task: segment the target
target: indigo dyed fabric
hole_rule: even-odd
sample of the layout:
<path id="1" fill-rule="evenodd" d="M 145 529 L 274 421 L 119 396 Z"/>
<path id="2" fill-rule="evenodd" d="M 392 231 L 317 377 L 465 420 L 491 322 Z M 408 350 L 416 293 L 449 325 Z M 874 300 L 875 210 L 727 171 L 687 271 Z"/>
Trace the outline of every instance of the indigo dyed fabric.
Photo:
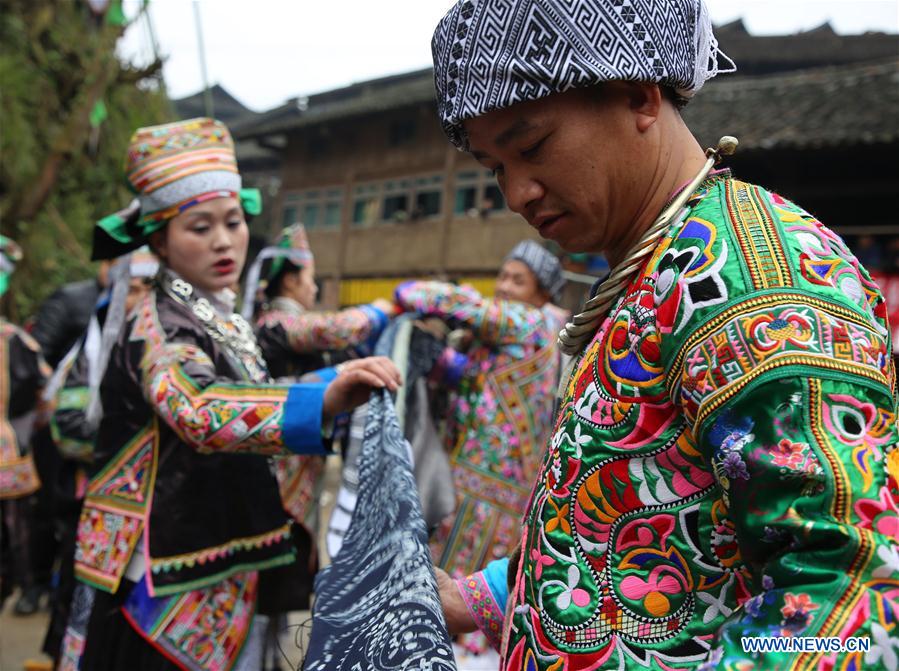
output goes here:
<path id="1" fill-rule="evenodd" d="M 400 430 L 392 402 L 385 391 L 371 396 L 360 457 L 358 501 L 342 545 L 332 564 L 320 572 L 315 582 L 316 598 L 310 644 L 304 667 L 306 671 L 392 670 L 451 671 L 456 669 L 439 599 L 407 444 Z"/>

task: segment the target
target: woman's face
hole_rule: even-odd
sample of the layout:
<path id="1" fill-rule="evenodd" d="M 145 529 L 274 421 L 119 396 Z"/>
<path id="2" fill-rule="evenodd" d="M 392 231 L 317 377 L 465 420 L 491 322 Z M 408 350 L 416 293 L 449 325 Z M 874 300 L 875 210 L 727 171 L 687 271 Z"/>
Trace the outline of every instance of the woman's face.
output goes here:
<path id="1" fill-rule="evenodd" d="M 501 268 L 496 282 L 495 297 L 501 300 L 517 301 L 527 303 L 537 307 L 542 307 L 548 300 L 548 296 L 540 287 L 536 277 L 529 267 L 521 261 L 513 259 L 505 262 Z"/>
<path id="2" fill-rule="evenodd" d="M 248 229 L 239 200 L 234 197 L 224 197 L 207 201 L 191 207 L 170 220 L 167 226 L 153 238 L 154 247 L 167 266 L 196 288 L 209 292 L 215 292 L 232 286 L 238 281 L 245 263 L 249 236 Z"/>
<path id="3" fill-rule="evenodd" d="M 315 272 L 314 261 L 309 260 L 307 264 L 295 272 L 286 274 L 281 282 L 282 294 L 291 298 L 307 309 L 312 309 L 315 304 L 318 291 L 318 288 L 315 282 Z"/>

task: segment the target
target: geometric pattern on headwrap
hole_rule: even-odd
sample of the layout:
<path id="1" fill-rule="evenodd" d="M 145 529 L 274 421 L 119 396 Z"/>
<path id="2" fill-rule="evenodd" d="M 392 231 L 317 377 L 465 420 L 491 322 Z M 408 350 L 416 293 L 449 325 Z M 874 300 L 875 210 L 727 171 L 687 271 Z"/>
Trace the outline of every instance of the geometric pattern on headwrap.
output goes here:
<path id="1" fill-rule="evenodd" d="M 561 291 L 565 284 L 565 280 L 562 273 L 562 267 L 558 258 L 536 241 L 530 240 L 523 240 L 515 246 L 503 261 L 518 260 L 525 264 L 535 276 L 541 289 L 549 293 L 553 300 L 557 300 Z"/>
<path id="2" fill-rule="evenodd" d="M 613 80 L 642 81 L 670 85 L 686 98 L 691 96 L 710 78 L 723 71 L 718 68 L 718 57 L 723 55 L 718 48 L 703 0 L 459 0 L 440 22 L 434 34 L 432 44 L 438 112 L 445 133 L 458 148 L 468 149 L 462 121 L 496 110 L 578 87 L 586 87 Z"/>

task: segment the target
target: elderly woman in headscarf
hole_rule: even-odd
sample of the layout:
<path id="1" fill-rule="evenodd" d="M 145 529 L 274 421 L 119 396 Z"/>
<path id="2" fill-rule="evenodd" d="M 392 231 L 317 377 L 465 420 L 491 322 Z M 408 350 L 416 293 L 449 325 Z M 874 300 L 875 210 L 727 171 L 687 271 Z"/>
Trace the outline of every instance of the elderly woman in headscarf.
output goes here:
<path id="1" fill-rule="evenodd" d="M 564 283 L 559 260 L 537 242 L 529 240 L 518 243 L 505 259 L 497 278 L 494 298 L 485 298 L 469 287 L 437 282 L 412 282 L 401 285 L 395 293 L 399 308 L 443 321 L 454 333 L 450 339 L 457 346 L 448 348 L 435 374 L 453 386 L 446 428 L 446 446 L 450 454 L 457 504 L 455 513 L 443 521 L 434 535 L 432 547 L 436 565 L 453 575 L 464 576 L 483 568 L 487 562 L 512 550 L 517 538 L 520 518 L 551 427 L 554 393 L 559 378 L 560 356 L 554 342 L 564 321 L 565 313 L 553 303 Z"/>
<path id="2" fill-rule="evenodd" d="M 95 256 L 114 256 L 147 241 L 162 263 L 152 292 L 133 309 L 112 348 L 100 391 L 101 418 L 94 450 L 94 472 L 87 488 L 77 536 L 75 572 L 79 582 L 62 648 L 61 665 L 80 665 L 80 669 L 259 669 L 266 616 L 302 607 L 291 589 L 295 551 L 291 522 L 284 511 L 268 456 L 326 453 L 329 419 L 365 401 L 371 387 L 396 389 L 400 377 L 387 359 L 361 359 L 337 371 L 320 371 L 318 383 L 272 384 L 249 324 L 234 312 L 234 286 L 245 263 L 248 235 L 245 213 L 259 213 L 258 193 L 242 191 L 229 130 L 213 119 L 196 119 L 137 130 L 129 147 L 126 172 L 140 203 L 139 211 L 106 218 L 98 225 Z"/>

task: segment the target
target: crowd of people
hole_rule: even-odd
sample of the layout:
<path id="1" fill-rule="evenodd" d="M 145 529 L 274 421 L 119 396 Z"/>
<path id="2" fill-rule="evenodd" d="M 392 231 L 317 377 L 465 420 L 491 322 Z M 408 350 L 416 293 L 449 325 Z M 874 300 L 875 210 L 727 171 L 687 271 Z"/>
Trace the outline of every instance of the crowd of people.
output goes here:
<path id="1" fill-rule="evenodd" d="M 526 239 L 510 251 L 498 273 L 493 297 L 444 281 L 405 281 L 392 296 L 333 312 L 316 311 L 315 258 L 301 223 L 288 227 L 247 266 L 248 222 L 262 211 L 259 192 L 243 188 L 229 131 L 219 120 L 202 118 L 137 129 L 127 150 L 125 176 L 136 199 L 96 225 L 92 251 L 98 277 L 61 288 L 42 305 L 29 332 L 2 319 L 0 486 L 2 513 L 0 597 L 19 589 L 14 611 L 28 616 L 49 596 L 53 612 L 43 648 L 58 669 L 277 669 L 277 640 L 288 613 L 309 608 L 319 559 L 318 505 L 326 456 L 346 453 L 352 415 L 376 388 L 398 392 L 404 378 L 393 359 L 372 355 L 379 338 L 401 314 L 440 346 L 425 375 L 439 431 L 455 505 L 429 528 L 437 589 L 457 651 L 506 670 L 620 669 L 895 668 L 899 665 L 899 465 L 896 376 L 884 297 L 840 237 L 787 198 L 734 177 L 720 162 L 736 146 L 733 138 L 703 152 L 678 111 L 725 65 L 702 0 L 671 0 L 661 21 L 655 4 L 639 0 L 524 1 L 460 0 L 439 24 L 433 42 L 438 111 L 448 139 L 495 173 L 509 207 L 565 251 L 603 253 L 613 269 L 573 318 L 555 304 L 564 283 L 560 261 L 540 243 Z M 866 638 L 866 648 L 746 650 L 751 636 Z M 0 237 L 0 292 L 23 252 L 14 241 Z"/>

